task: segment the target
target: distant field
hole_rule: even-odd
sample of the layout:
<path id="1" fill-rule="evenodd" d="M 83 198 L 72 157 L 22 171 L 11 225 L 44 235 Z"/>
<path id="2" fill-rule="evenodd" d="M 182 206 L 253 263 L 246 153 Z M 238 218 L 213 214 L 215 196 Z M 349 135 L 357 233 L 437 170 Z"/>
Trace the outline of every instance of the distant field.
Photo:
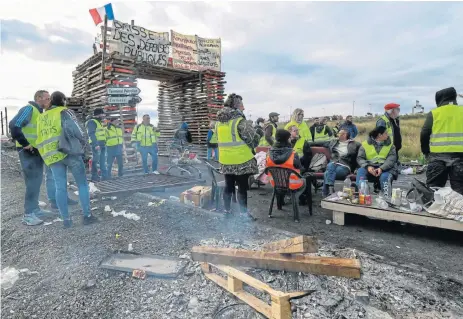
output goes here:
<path id="1" fill-rule="evenodd" d="M 400 159 L 402 161 L 418 160 L 421 154 L 420 139 L 420 132 L 425 120 L 426 114 L 421 115 L 405 115 L 400 118 L 400 123 L 402 138 L 402 148 L 399 153 Z M 360 142 L 364 141 L 367 137 L 369 132 L 375 127 L 377 117 L 373 118 L 360 118 L 353 121 L 356 124 L 360 134 L 354 139 Z M 331 127 L 335 126 L 336 122 L 328 122 L 327 124 Z M 309 122 L 309 127 L 313 124 Z"/>

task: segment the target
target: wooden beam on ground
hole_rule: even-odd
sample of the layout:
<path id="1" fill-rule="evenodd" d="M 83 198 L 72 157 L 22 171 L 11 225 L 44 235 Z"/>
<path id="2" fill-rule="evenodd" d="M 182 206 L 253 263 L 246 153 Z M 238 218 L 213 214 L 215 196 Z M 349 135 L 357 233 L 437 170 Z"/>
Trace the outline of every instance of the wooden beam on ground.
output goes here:
<path id="1" fill-rule="evenodd" d="M 288 253 L 316 253 L 318 250 L 318 245 L 316 237 L 304 236 L 299 236 L 297 237 L 291 238 L 264 244 L 262 250 L 265 252 Z"/>
<path id="2" fill-rule="evenodd" d="M 280 270 L 309 273 L 320 275 L 337 276 L 355 278 L 360 278 L 360 261 L 356 259 L 351 259 L 298 255 L 288 255 L 272 252 L 252 251 L 239 249 L 223 248 L 203 246 L 196 246 L 192 248 L 192 259 L 196 261 L 222 265 L 238 266 L 258 268 L 270 270 Z"/>

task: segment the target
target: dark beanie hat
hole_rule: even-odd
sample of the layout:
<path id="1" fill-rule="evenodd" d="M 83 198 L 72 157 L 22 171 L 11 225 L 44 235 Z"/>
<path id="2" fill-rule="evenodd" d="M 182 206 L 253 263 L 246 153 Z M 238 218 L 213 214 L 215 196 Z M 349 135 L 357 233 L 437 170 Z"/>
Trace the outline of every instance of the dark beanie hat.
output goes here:
<path id="1" fill-rule="evenodd" d="M 104 114 L 104 112 L 102 108 L 98 108 L 94 109 L 93 115 L 96 116 L 102 114 Z"/>
<path id="2" fill-rule="evenodd" d="M 290 132 L 284 129 L 277 129 L 275 137 L 275 140 L 280 143 L 284 143 L 288 141 L 291 135 Z"/>
<path id="3" fill-rule="evenodd" d="M 452 101 L 455 105 L 456 103 L 457 93 L 454 87 L 449 87 L 436 92 L 435 97 L 437 107 L 438 106 L 440 106 L 448 104 Z"/>

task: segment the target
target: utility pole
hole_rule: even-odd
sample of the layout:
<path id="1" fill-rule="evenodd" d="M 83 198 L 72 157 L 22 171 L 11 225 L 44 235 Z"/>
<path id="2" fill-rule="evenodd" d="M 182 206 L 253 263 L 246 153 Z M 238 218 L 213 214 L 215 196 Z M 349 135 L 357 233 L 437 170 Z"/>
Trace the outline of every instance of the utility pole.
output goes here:
<path id="1" fill-rule="evenodd" d="M 355 101 L 353 101 L 352 106 L 352 116 L 354 116 L 355 110 Z"/>

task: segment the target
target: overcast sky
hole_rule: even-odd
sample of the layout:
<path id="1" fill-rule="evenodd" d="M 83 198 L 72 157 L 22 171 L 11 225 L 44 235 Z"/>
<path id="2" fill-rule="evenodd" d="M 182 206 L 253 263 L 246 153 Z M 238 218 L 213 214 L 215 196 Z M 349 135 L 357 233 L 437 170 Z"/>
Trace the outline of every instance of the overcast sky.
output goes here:
<path id="1" fill-rule="evenodd" d="M 226 72 L 226 93 L 235 92 L 243 96 L 247 114 L 251 113 L 254 120 L 274 110 L 288 116 L 290 108 L 303 108 L 307 116 L 338 114 L 347 115 L 352 113 L 352 101 L 355 101 L 355 115 L 362 115 L 369 111 L 371 105 L 373 113 L 382 112 L 385 103 L 399 102 L 405 112 L 410 112 L 417 99 L 428 110 L 434 106 L 434 93 L 439 89 L 452 86 L 463 93 L 463 41 L 462 36 L 463 2 L 410 3 L 388 2 L 323 3 L 319 2 L 166 2 L 112 1 L 115 18 L 128 23 L 134 18 L 136 24 L 157 32 L 173 30 L 182 33 L 222 39 L 222 70 Z M 10 113 L 30 100 L 37 89 L 59 90 L 70 96 L 72 89 L 72 70 L 92 55 L 92 44 L 97 32 L 88 10 L 103 5 L 108 1 L 10 1 L 0 9 L 1 22 L 2 75 L 0 79 L 0 106 L 11 108 Z M 157 82 L 140 81 L 142 102 L 139 106 L 139 111 L 157 115 Z"/>

